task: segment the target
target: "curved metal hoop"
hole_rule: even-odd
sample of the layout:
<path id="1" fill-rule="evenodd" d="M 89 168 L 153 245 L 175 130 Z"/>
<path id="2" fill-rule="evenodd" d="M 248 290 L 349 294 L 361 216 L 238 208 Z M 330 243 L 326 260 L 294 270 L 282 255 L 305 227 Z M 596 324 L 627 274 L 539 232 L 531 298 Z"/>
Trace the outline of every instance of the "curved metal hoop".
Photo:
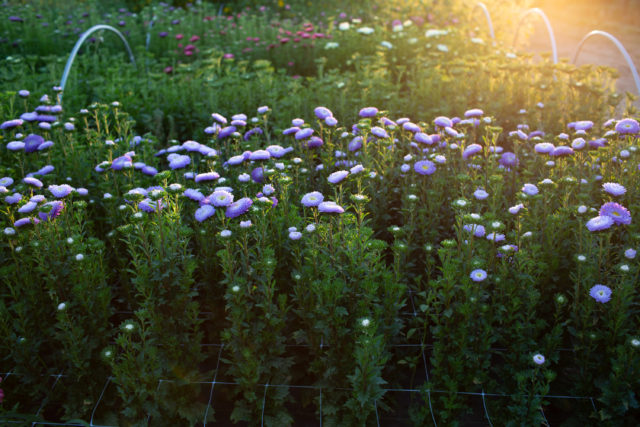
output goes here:
<path id="1" fill-rule="evenodd" d="M 82 45 L 89 37 L 93 33 L 100 30 L 108 30 L 117 34 L 124 44 L 129 56 L 131 62 L 136 65 L 135 59 L 128 43 L 122 33 L 112 26 L 100 24 L 92 27 L 84 33 L 76 43 L 68 59 L 59 85 L 62 90 L 64 90 L 73 62 L 78 52 Z M 62 100 L 63 91 L 60 95 L 60 103 Z"/>
<path id="2" fill-rule="evenodd" d="M 575 64 L 585 42 L 589 39 L 595 36 L 602 36 L 613 42 L 625 59 L 627 64 L 630 69 L 633 76 L 638 93 L 640 94 L 640 77 L 632 59 L 623 45 L 616 37 L 607 32 L 598 30 L 595 30 L 590 32 L 582 38 L 576 49 L 573 59 L 572 63 Z"/>
<path id="3" fill-rule="evenodd" d="M 541 9 L 537 8 L 532 8 L 523 13 L 517 28 L 513 43 L 514 48 L 519 34 L 519 30 L 522 25 L 523 21 L 531 14 L 535 14 L 541 17 L 545 24 L 548 32 L 551 45 L 552 49 L 552 53 L 553 63 L 557 65 L 558 59 L 557 46 L 554 34 L 549 20 L 546 15 Z"/>
<path id="4" fill-rule="evenodd" d="M 472 13 L 478 8 L 482 9 L 486 18 L 490 33 L 490 35 L 493 40 L 493 44 L 495 45 L 495 35 L 493 26 L 490 14 L 485 4 L 481 2 L 477 2 L 473 8 Z"/>

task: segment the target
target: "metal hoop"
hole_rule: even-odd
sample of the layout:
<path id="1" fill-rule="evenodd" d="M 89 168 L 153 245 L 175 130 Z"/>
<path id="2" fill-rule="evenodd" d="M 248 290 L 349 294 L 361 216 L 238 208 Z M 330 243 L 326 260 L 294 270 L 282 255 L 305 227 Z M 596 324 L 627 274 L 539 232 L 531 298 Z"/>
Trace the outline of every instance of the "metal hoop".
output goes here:
<path id="1" fill-rule="evenodd" d="M 66 64 L 59 87 L 64 91 L 65 86 L 70 72 L 71 67 L 79 50 L 84 42 L 88 39 L 90 35 L 99 30 L 108 30 L 117 34 L 124 44 L 129 56 L 131 62 L 136 65 L 135 59 L 128 43 L 122 33 L 112 26 L 100 24 L 92 27 L 83 34 L 74 46 Z M 60 104 L 62 101 L 63 91 L 60 94 Z"/>
<path id="2" fill-rule="evenodd" d="M 495 35 L 491 17 L 489 12 L 488 9 L 485 4 L 481 2 L 477 2 L 472 10 L 472 13 L 478 8 L 482 9 L 486 18 L 490 33 L 490 35 L 493 40 L 493 44 L 495 45 Z"/>
<path id="3" fill-rule="evenodd" d="M 585 42 L 589 39 L 594 36 L 602 36 L 613 42 L 625 59 L 627 64 L 630 69 L 634 79 L 638 94 L 640 94 L 640 77 L 634 63 L 632 59 L 623 45 L 618 39 L 609 33 L 604 31 L 599 30 L 595 30 L 590 32 L 582 38 L 576 49 L 573 59 L 572 63 L 575 64 Z"/>
<path id="4" fill-rule="evenodd" d="M 552 49 L 552 53 L 553 63 L 557 65 L 558 61 L 557 46 L 554 34 L 549 20 L 546 15 L 541 9 L 537 8 L 533 8 L 524 12 L 517 27 L 516 32 L 513 43 L 514 48 L 519 34 L 519 30 L 522 25 L 523 21 L 531 14 L 535 14 L 541 17 L 545 24 L 549 36 L 550 42 Z"/>

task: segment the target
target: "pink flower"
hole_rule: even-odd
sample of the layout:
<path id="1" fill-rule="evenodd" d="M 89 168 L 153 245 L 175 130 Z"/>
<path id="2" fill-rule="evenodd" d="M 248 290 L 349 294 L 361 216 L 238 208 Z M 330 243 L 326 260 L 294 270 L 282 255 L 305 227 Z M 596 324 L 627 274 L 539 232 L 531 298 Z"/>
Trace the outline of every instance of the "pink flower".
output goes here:
<path id="1" fill-rule="evenodd" d="M 184 36 L 182 35 L 184 34 L 178 34 L 175 36 L 176 40 L 182 40 Z"/>
<path id="2" fill-rule="evenodd" d="M 193 43 L 198 41 L 199 39 L 200 41 L 200 37 L 196 35 L 194 35 L 190 38 L 190 42 Z"/>

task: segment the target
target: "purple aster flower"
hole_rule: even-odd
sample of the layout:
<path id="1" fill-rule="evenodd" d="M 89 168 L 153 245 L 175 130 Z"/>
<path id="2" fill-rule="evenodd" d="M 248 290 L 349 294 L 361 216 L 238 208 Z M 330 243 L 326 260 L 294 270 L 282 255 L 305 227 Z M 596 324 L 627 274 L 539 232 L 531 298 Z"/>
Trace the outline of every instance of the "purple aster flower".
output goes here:
<path id="1" fill-rule="evenodd" d="M 257 108 L 258 115 L 259 114 L 264 114 L 268 112 L 269 111 L 269 107 L 267 106 L 261 106 Z"/>
<path id="2" fill-rule="evenodd" d="M 470 277 L 474 282 L 480 282 L 485 280 L 487 276 L 487 272 L 485 270 L 481 269 L 476 269 L 471 272 Z"/>
<path id="3" fill-rule="evenodd" d="M 614 219 L 609 216 L 598 216 L 589 220 L 586 224 L 587 229 L 592 232 L 594 232 L 609 229 L 614 223 Z"/>
<path id="4" fill-rule="evenodd" d="M 522 192 L 529 196 L 533 196 L 538 194 L 539 192 L 538 188 L 534 184 L 526 183 L 522 188 Z"/>
<path id="5" fill-rule="evenodd" d="M 289 238 L 292 240 L 298 240 L 302 237 L 302 233 L 301 233 L 297 231 L 293 231 L 289 233 Z"/>
<path id="6" fill-rule="evenodd" d="M 49 140 L 50 141 L 46 141 L 39 145 L 37 149 L 38 151 L 42 151 L 54 145 L 54 142 Z"/>
<path id="7" fill-rule="evenodd" d="M 223 190 L 215 190 L 209 197 L 212 205 L 216 207 L 224 207 L 229 206 L 233 202 L 234 196 L 230 192 Z"/>
<path id="8" fill-rule="evenodd" d="M 487 233 L 486 238 L 487 240 L 495 242 L 500 242 L 505 240 L 505 235 L 500 233 L 492 232 L 488 234 Z"/>
<path id="9" fill-rule="evenodd" d="M 114 170 L 121 170 L 127 168 L 129 168 L 133 166 L 132 157 L 131 157 L 127 155 L 123 155 L 114 159 L 111 165 L 111 169 Z"/>
<path id="10" fill-rule="evenodd" d="M 535 354 L 532 359 L 533 359 L 533 361 L 536 365 L 540 365 L 544 364 L 546 359 L 545 358 L 542 354 Z"/>
<path id="11" fill-rule="evenodd" d="M 462 154 L 462 158 L 465 160 L 481 152 L 483 147 L 478 144 L 471 144 L 465 148 Z"/>
<path id="12" fill-rule="evenodd" d="M 270 156 L 275 158 L 279 158 L 283 157 L 286 153 L 286 150 L 282 147 L 278 145 L 271 145 L 266 148 L 266 150 L 270 155 Z"/>
<path id="13" fill-rule="evenodd" d="M 25 147 L 25 143 L 22 141 L 9 141 L 11 142 L 7 143 L 6 148 L 11 151 L 16 151 L 23 150 Z"/>
<path id="14" fill-rule="evenodd" d="M 300 128 L 301 126 L 305 124 L 305 122 L 303 119 L 299 118 L 296 118 L 291 121 L 292 125 L 292 126 Z"/>
<path id="15" fill-rule="evenodd" d="M 201 182 L 217 180 L 220 176 L 217 172 L 213 171 L 211 172 L 203 173 L 195 175 L 194 181 L 197 183 Z"/>
<path id="16" fill-rule="evenodd" d="M 442 116 L 435 118 L 433 123 L 437 126 L 444 128 L 453 126 L 453 122 L 449 118 Z"/>
<path id="17" fill-rule="evenodd" d="M 612 292 L 610 288 L 604 285 L 597 284 L 590 289 L 590 296 L 600 303 L 606 303 L 610 301 Z"/>
<path id="18" fill-rule="evenodd" d="M 197 209 L 195 213 L 195 217 L 198 222 L 202 222 L 208 218 L 214 215 L 216 210 L 213 206 L 209 205 L 202 205 Z"/>
<path id="19" fill-rule="evenodd" d="M 465 117 L 468 118 L 476 117 L 480 117 L 484 114 L 483 110 L 475 108 L 476 109 L 471 109 L 466 111 L 464 114 Z"/>
<path id="20" fill-rule="evenodd" d="M 268 160 L 271 158 L 271 154 L 266 150 L 256 150 L 249 155 L 249 160 Z"/>
<path id="21" fill-rule="evenodd" d="M 44 166 L 36 172 L 37 175 L 41 175 L 42 176 L 46 175 L 50 173 L 55 169 L 54 166 L 50 165 L 46 165 Z"/>
<path id="22" fill-rule="evenodd" d="M 301 129 L 299 127 L 295 126 L 283 130 L 283 135 L 297 134 Z"/>
<path id="23" fill-rule="evenodd" d="M 25 89 L 18 91 L 18 95 L 23 98 L 29 97 L 30 93 L 28 90 L 23 90 Z"/>
<path id="24" fill-rule="evenodd" d="M 357 136 L 352 139 L 352 140 L 348 145 L 348 150 L 352 152 L 356 151 L 362 148 L 363 143 L 363 139 L 361 136 Z"/>
<path id="25" fill-rule="evenodd" d="M 626 188 L 620 184 L 616 183 L 608 182 L 602 185 L 604 191 L 614 196 L 620 196 L 626 193 Z"/>
<path id="26" fill-rule="evenodd" d="M 37 207 L 38 203 L 34 201 L 30 201 L 18 209 L 18 212 L 21 213 L 29 213 L 31 212 Z"/>
<path id="27" fill-rule="evenodd" d="M 194 152 L 198 151 L 201 145 L 201 144 L 196 141 L 190 140 L 183 142 L 182 147 L 188 151 L 189 152 Z"/>
<path id="28" fill-rule="evenodd" d="M 45 203 L 38 214 L 40 220 L 45 221 L 45 222 L 53 219 L 59 216 L 65 205 L 62 201 L 55 200 L 51 202 Z"/>
<path id="29" fill-rule="evenodd" d="M 223 116 L 218 113 L 213 113 L 212 116 L 212 118 L 216 121 L 221 124 L 227 124 L 227 119 Z"/>
<path id="30" fill-rule="evenodd" d="M 537 153 L 542 154 L 549 154 L 553 152 L 555 148 L 556 147 L 552 144 L 547 142 L 545 142 L 541 143 L 535 144 L 534 148 Z"/>
<path id="31" fill-rule="evenodd" d="M 24 123 L 24 120 L 20 119 L 12 119 L 14 120 L 9 120 L 4 122 L 0 125 L 0 129 L 9 129 L 20 126 Z"/>
<path id="32" fill-rule="evenodd" d="M 386 117 L 382 117 L 379 121 L 385 126 L 392 126 L 397 127 L 398 125 L 397 123 L 390 119 Z"/>
<path id="33" fill-rule="evenodd" d="M 434 173 L 436 169 L 435 164 L 432 162 L 428 160 L 423 160 L 416 162 L 414 165 L 414 170 L 418 173 L 422 175 L 430 175 Z"/>
<path id="34" fill-rule="evenodd" d="M 252 170 L 250 174 L 252 180 L 257 183 L 262 183 L 264 179 L 264 169 L 261 167 L 257 167 Z"/>
<path id="35" fill-rule="evenodd" d="M 145 165 L 141 170 L 143 174 L 150 176 L 154 176 L 158 173 L 157 169 L 151 166 Z"/>
<path id="36" fill-rule="evenodd" d="M 509 208 L 508 211 L 510 214 L 515 215 L 519 213 L 524 207 L 525 206 L 521 203 L 520 203 Z"/>
<path id="37" fill-rule="evenodd" d="M 353 175 L 357 174 L 363 171 L 364 171 L 364 166 L 360 164 L 358 164 L 350 168 L 350 173 Z"/>
<path id="38" fill-rule="evenodd" d="M 434 142 L 433 138 L 425 133 L 421 132 L 418 132 L 414 134 L 414 140 L 419 143 L 430 145 L 434 144 Z"/>
<path id="39" fill-rule="evenodd" d="M 316 207 L 321 203 L 323 202 L 324 198 L 324 197 L 321 192 L 316 191 L 305 194 L 302 198 L 301 203 L 306 207 Z"/>
<path id="40" fill-rule="evenodd" d="M 473 194 L 476 199 L 480 200 L 484 200 L 490 195 L 483 189 L 478 188 Z"/>
<path id="41" fill-rule="evenodd" d="M 616 224 L 622 224 L 627 225 L 631 223 L 631 216 L 629 211 L 623 206 L 617 203 L 613 202 L 608 202 L 603 204 L 599 212 L 599 216 L 607 216 L 611 218 Z"/>
<path id="42" fill-rule="evenodd" d="M 234 126 L 228 126 L 221 129 L 218 134 L 218 139 L 223 139 L 227 137 L 233 133 L 236 132 L 236 127 Z"/>
<path id="43" fill-rule="evenodd" d="M 314 132 L 315 131 L 311 128 L 305 128 L 300 130 L 295 133 L 295 139 L 298 140 L 309 138 Z"/>
<path id="44" fill-rule="evenodd" d="M 605 146 L 607 143 L 607 139 L 605 138 L 598 138 L 600 139 L 590 140 L 588 143 L 589 147 L 595 149 L 601 148 Z"/>
<path id="45" fill-rule="evenodd" d="M 23 182 L 27 184 L 35 187 L 40 188 L 43 186 L 43 183 L 38 179 L 34 177 L 27 177 L 23 179 Z"/>
<path id="46" fill-rule="evenodd" d="M 320 138 L 316 136 L 312 136 L 306 143 L 307 148 L 314 148 L 321 147 L 324 143 L 324 141 Z"/>
<path id="47" fill-rule="evenodd" d="M 327 179 L 329 183 L 333 184 L 337 184 L 344 180 L 349 174 L 349 172 L 345 170 L 342 170 L 331 173 Z"/>
<path id="48" fill-rule="evenodd" d="M 474 236 L 480 238 L 484 236 L 485 236 L 486 231 L 484 226 L 479 224 L 468 224 L 463 226 L 463 229 L 468 232 L 473 233 Z"/>
<path id="49" fill-rule="evenodd" d="M 576 131 L 582 130 L 584 131 L 589 130 L 593 127 L 594 123 L 591 121 L 576 121 L 573 126 Z"/>
<path id="50" fill-rule="evenodd" d="M 42 136 L 35 134 L 29 134 L 24 140 L 25 148 L 25 152 L 27 153 L 31 153 L 37 151 L 39 147 L 43 142 L 44 144 L 44 139 Z"/>
<path id="51" fill-rule="evenodd" d="M 191 158 L 187 155 L 178 155 L 172 159 L 169 164 L 170 169 L 174 170 L 183 168 L 190 164 L 191 162 Z"/>
<path id="52" fill-rule="evenodd" d="M 242 120 L 232 120 L 230 124 L 232 125 L 230 126 L 243 127 L 247 125 L 246 121 Z"/>
<path id="53" fill-rule="evenodd" d="M 336 213 L 340 214 L 344 212 L 344 210 L 342 207 L 331 201 L 327 201 L 329 202 L 323 202 L 318 205 L 318 211 L 324 213 Z"/>
<path id="54" fill-rule="evenodd" d="M 574 152 L 572 148 L 567 146 L 559 146 L 554 148 L 554 150 L 549 154 L 552 156 L 560 157 L 572 155 Z"/>
<path id="55" fill-rule="evenodd" d="M 138 203 L 138 208 L 143 211 L 146 212 L 150 213 L 154 212 L 158 209 L 162 208 L 161 200 L 155 201 L 149 198 L 145 198 Z"/>
<path id="56" fill-rule="evenodd" d="M 337 125 L 339 121 L 332 116 L 331 117 L 327 117 L 325 120 L 325 124 L 328 126 L 333 127 Z"/>
<path id="57" fill-rule="evenodd" d="M 367 107 L 360 110 L 359 115 L 360 117 L 365 118 L 375 117 L 378 113 L 378 109 L 374 107 Z"/>
<path id="58" fill-rule="evenodd" d="M 387 132 L 383 128 L 376 126 L 371 128 L 371 133 L 375 136 L 379 138 L 388 138 L 389 136 Z"/>
<path id="59" fill-rule="evenodd" d="M 246 121 L 247 119 L 247 118 L 246 114 L 242 114 L 236 114 L 232 116 L 232 120 L 241 120 Z"/>
<path id="60" fill-rule="evenodd" d="M 499 164 L 506 167 L 514 167 L 518 165 L 519 161 L 517 157 L 514 153 L 510 152 L 504 152 L 499 160 Z"/>
<path id="61" fill-rule="evenodd" d="M 0 178 L 0 186 L 8 187 L 12 185 L 14 182 L 13 178 L 9 177 L 4 177 Z"/>
<path id="62" fill-rule="evenodd" d="M 48 189 L 54 197 L 59 198 L 63 198 L 70 194 L 73 190 L 73 189 L 74 188 L 67 184 L 63 184 L 59 185 L 49 185 Z"/>
<path id="63" fill-rule="evenodd" d="M 194 201 L 200 201 L 204 199 L 205 197 L 199 190 L 195 189 L 187 188 L 183 193 L 184 196 Z"/>
<path id="64" fill-rule="evenodd" d="M 19 228 L 21 227 L 32 223 L 32 218 L 27 218 L 29 217 L 25 218 L 22 218 L 14 222 L 14 227 Z M 33 222 L 34 224 L 36 223 L 34 222 Z"/>
<path id="65" fill-rule="evenodd" d="M 270 184 L 266 184 L 263 186 L 262 193 L 266 196 L 270 196 L 275 192 L 275 188 Z"/>
<path id="66" fill-rule="evenodd" d="M 332 113 L 328 108 L 320 106 L 314 109 L 314 113 L 318 119 L 323 120 L 334 115 Z"/>
<path id="67" fill-rule="evenodd" d="M 640 132 L 640 124 L 635 120 L 631 118 L 626 118 L 617 122 L 615 126 L 615 130 L 618 134 L 623 135 L 632 134 L 636 134 Z"/>
<path id="68" fill-rule="evenodd" d="M 247 212 L 253 203 L 253 201 L 249 198 L 245 197 L 233 203 L 228 206 L 225 213 L 226 217 L 231 218 L 235 218 Z"/>
<path id="69" fill-rule="evenodd" d="M 416 133 L 421 132 L 421 128 L 417 125 L 411 122 L 407 122 L 402 125 L 403 129 L 413 133 Z"/>
<path id="70" fill-rule="evenodd" d="M 20 17 L 16 16 L 9 16 L 9 21 L 14 22 L 24 22 L 24 19 Z"/>

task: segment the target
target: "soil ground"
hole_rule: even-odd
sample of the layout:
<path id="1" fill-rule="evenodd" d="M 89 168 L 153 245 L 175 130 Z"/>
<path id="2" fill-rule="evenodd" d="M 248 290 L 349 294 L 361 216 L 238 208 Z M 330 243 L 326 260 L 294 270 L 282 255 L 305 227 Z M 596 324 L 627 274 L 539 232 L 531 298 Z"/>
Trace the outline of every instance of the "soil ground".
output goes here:
<path id="1" fill-rule="evenodd" d="M 572 62 L 578 45 L 583 37 L 592 30 L 606 31 L 618 39 L 625 47 L 636 67 L 640 67 L 640 0 L 535 0 L 533 6 L 541 8 L 549 19 L 556 39 L 559 58 L 567 58 Z M 639 97 L 634 104 L 640 108 L 640 97 L 631 72 L 624 58 L 612 42 L 601 36 L 597 36 L 590 39 L 584 44 L 576 64 L 592 64 L 612 66 L 619 70 L 620 76 L 616 86 L 621 93 L 628 91 Z M 526 47 L 534 52 L 551 51 L 551 46 L 543 20 L 532 14 L 529 18 L 535 25 L 534 33 Z"/>

